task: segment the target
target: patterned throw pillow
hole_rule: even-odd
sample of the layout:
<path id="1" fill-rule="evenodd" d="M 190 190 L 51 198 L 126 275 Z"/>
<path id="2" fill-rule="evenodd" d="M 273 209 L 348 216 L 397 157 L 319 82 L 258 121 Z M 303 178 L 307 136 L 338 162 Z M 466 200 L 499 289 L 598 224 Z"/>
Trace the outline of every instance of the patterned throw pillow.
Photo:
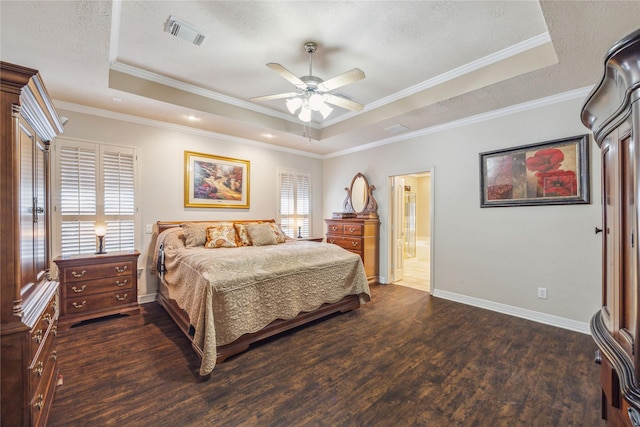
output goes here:
<path id="1" fill-rule="evenodd" d="M 275 235 L 277 243 L 285 243 L 287 239 L 287 236 L 281 228 L 279 224 L 273 223 L 269 223 Z"/>
<path id="2" fill-rule="evenodd" d="M 204 222 L 202 223 L 185 223 L 181 224 L 185 238 L 185 243 L 187 247 L 193 247 L 204 246 L 206 242 L 207 238 L 207 228 L 211 226 L 215 225 L 215 223 Z"/>
<path id="3" fill-rule="evenodd" d="M 250 238 L 253 246 L 277 245 L 276 236 L 272 228 L 269 223 L 261 223 L 259 224 L 255 224 L 247 225 L 247 231 Z"/>
<path id="4" fill-rule="evenodd" d="M 247 225 L 258 224 L 260 222 L 250 222 L 248 223 L 235 223 L 234 225 L 237 234 L 238 246 L 251 246 L 252 243 L 247 231 Z"/>
<path id="5" fill-rule="evenodd" d="M 207 239 L 205 244 L 205 248 L 222 248 L 237 247 L 236 232 L 233 223 L 222 223 L 217 225 L 209 226 L 206 230 Z"/>

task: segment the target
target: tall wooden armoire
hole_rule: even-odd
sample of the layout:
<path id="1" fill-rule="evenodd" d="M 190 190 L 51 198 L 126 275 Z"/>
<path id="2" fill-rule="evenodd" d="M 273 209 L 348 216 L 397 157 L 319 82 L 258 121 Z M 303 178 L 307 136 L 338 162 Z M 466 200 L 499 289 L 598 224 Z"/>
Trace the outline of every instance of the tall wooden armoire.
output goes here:
<path id="1" fill-rule="evenodd" d="M 1 385 L 0 424 L 8 426 L 45 425 L 57 378 L 55 339 L 58 314 L 58 283 L 50 278 L 49 142 L 62 131 L 62 126 L 38 71 L 0 61 L 0 258 L 0 381 Z"/>
<path id="2" fill-rule="evenodd" d="M 640 219 L 640 29 L 616 43 L 604 57 L 604 75 L 587 99 L 582 111 L 582 122 L 592 130 L 596 142 L 601 149 L 602 173 L 602 199 L 603 219 L 602 228 L 595 231 L 602 233 L 603 247 L 602 308 L 592 318 L 591 331 L 598 348 L 596 361 L 601 364 L 602 414 L 608 426 L 640 426 L 640 315 L 640 292 L 639 275 L 640 255 L 638 229 Z"/>

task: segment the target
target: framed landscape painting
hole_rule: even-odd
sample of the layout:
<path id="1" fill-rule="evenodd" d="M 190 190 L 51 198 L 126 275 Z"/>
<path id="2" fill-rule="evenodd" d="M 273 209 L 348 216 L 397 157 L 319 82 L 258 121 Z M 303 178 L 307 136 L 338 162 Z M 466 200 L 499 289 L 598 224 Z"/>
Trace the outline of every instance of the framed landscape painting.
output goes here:
<path id="1" fill-rule="evenodd" d="M 243 160 L 186 151 L 185 150 L 184 201 L 184 207 L 233 208 L 249 208 L 250 203 L 249 190 L 250 162 Z"/>
<path id="2" fill-rule="evenodd" d="M 508 206 L 524 206 L 554 204 L 585 204 L 590 202 L 589 189 L 590 185 L 589 166 L 588 134 L 573 137 L 489 152 L 480 153 L 480 175 L 481 207 Z"/>

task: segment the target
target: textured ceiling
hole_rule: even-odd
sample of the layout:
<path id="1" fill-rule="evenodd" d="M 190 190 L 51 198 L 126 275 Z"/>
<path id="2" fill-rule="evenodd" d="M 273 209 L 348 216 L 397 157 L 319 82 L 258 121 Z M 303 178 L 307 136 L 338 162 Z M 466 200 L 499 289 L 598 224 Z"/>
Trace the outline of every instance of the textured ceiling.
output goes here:
<path id="1" fill-rule="evenodd" d="M 614 42 L 637 28 L 640 21 L 640 2 L 428 1 L 283 2 L 279 1 L 134 1 L 112 2 L 90 1 L 0 1 L 0 51 L 2 60 L 39 69 L 52 96 L 62 107 L 79 110 L 89 107 L 174 123 L 323 155 L 394 137 L 384 129 L 401 123 L 411 132 L 547 96 L 591 86 L 600 78 L 602 56 Z M 313 63 L 313 74 L 326 80 L 355 67 L 365 71 L 366 79 L 333 91 L 365 105 L 363 112 L 353 113 L 337 108 L 327 120 L 314 122 L 307 129 L 285 109 L 284 100 L 255 103 L 248 98 L 293 90 L 293 86 L 264 65 L 269 62 L 280 63 L 297 76 L 308 75 L 308 57 L 302 46 L 308 40 L 319 44 Z M 192 45 L 162 31 L 170 14 L 209 33 L 203 46 Z M 189 122 L 186 115 L 198 116 L 198 121 Z"/>

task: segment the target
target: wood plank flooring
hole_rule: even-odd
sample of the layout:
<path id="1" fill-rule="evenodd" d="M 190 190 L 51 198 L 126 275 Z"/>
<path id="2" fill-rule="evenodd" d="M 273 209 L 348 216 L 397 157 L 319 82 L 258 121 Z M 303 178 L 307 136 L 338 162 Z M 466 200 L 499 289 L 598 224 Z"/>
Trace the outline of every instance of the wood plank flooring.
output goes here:
<path id="1" fill-rule="evenodd" d="M 161 307 L 154 303 L 144 305 L 140 316 L 112 318 L 75 327 L 58 334 L 58 361 L 65 383 L 57 389 L 48 426 L 477 426 L 601 426 L 599 371 L 593 360 L 595 345 L 589 336 L 437 298 L 419 290 L 393 285 L 372 286 L 372 301 L 356 311 L 332 316 L 261 343 L 217 366 L 206 382 L 197 375 L 198 359 L 179 330 Z"/>

